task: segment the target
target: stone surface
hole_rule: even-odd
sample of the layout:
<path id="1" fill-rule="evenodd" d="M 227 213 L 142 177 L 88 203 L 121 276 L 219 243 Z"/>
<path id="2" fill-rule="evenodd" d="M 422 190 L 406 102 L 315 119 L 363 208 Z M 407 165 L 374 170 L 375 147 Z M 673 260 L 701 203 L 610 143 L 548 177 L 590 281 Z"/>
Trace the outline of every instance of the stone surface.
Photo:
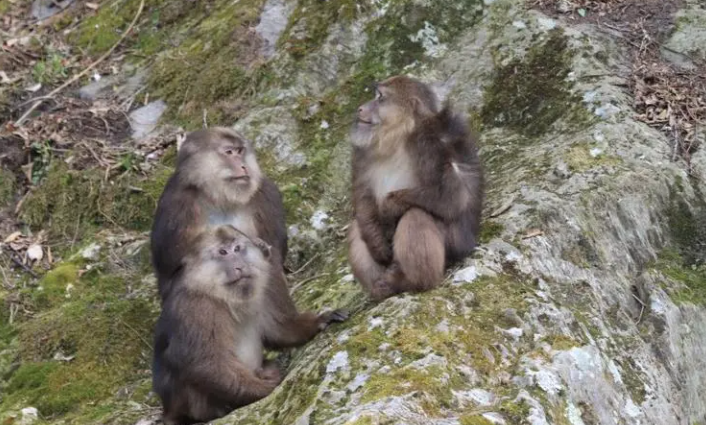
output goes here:
<path id="1" fill-rule="evenodd" d="M 163 100 L 158 100 L 152 102 L 133 111 L 129 114 L 130 124 L 133 132 L 132 135 L 133 139 L 139 140 L 147 136 L 156 129 L 162 115 L 167 110 L 167 105 Z"/>
<path id="2" fill-rule="evenodd" d="M 263 11 L 260 17 L 260 21 L 254 30 L 264 39 L 265 43 L 262 49 L 262 54 L 267 58 L 272 57 L 275 53 L 275 48 L 277 41 L 287 25 L 289 17 L 296 5 L 294 1 L 278 0 L 268 0 L 264 6 Z"/>

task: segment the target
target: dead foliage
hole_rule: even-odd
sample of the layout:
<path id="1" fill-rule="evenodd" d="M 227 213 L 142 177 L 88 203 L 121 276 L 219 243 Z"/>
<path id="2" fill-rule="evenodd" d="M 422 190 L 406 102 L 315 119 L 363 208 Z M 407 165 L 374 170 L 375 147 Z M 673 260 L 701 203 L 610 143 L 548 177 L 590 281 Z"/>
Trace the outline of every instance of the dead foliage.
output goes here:
<path id="1" fill-rule="evenodd" d="M 673 15 L 684 2 L 677 0 L 534 0 L 530 3 L 548 14 L 561 17 L 575 22 L 592 23 L 605 30 L 621 37 L 625 42 L 631 56 L 631 72 L 628 77 L 629 87 L 633 96 L 637 119 L 667 134 L 672 142 L 673 159 L 681 158 L 685 161 L 688 171 L 692 172 L 691 156 L 699 147 L 697 130 L 706 124 L 706 65 L 683 53 L 672 51 L 663 44 L 674 28 Z M 680 68 L 664 59 L 661 53 L 665 50 L 681 56 L 693 65 L 690 69 Z"/>

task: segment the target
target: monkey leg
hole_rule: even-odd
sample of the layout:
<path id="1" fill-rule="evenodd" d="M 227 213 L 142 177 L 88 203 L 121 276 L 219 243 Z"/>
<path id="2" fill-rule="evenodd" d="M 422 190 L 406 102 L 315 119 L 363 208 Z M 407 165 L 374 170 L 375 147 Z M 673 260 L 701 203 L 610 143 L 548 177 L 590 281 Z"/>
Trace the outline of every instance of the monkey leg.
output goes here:
<path id="1" fill-rule="evenodd" d="M 374 291 L 377 299 L 386 297 L 403 292 L 423 292 L 434 288 L 440 284 L 443 279 L 445 267 L 445 247 L 444 236 L 431 216 L 422 210 L 414 208 L 403 215 L 396 229 L 393 241 L 394 263 L 386 271 L 383 277 L 376 282 Z"/>
<path id="2" fill-rule="evenodd" d="M 376 282 L 382 278 L 385 272 L 385 267 L 376 262 L 371 255 L 366 244 L 362 239 L 357 222 L 353 221 L 350 228 L 348 236 L 349 246 L 348 260 L 352 268 L 353 274 L 368 293 L 372 293 Z"/>

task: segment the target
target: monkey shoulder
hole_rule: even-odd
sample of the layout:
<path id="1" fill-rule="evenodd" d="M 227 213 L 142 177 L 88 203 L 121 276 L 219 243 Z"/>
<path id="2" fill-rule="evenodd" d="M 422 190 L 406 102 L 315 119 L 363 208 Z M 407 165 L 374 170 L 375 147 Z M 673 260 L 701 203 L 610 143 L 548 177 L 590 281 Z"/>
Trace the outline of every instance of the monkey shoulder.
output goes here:
<path id="1" fill-rule="evenodd" d="M 255 196 L 264 200 L 269 204 L 275 206 L 279 209 L 279 208 L 283 209 L 283 198 L 278 186 L 268 177 L 263 175 L 261 184 L 259 189 L 256 193 Z"/>

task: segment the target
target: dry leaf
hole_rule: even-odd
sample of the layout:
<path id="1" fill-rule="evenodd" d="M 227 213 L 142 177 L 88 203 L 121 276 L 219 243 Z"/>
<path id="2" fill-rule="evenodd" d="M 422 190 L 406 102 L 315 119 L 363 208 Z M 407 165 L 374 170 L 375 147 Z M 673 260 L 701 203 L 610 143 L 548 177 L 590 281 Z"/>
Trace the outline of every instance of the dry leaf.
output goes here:
<path id="1" fill-rule="evenodd" d="M 26 91 L 34 93 L 41 89 L 42 85 L 41 83 L 38 83 L 29 87 L 25 88 Z"/>
<path id="2" fill-rule="evenodd" d="M 523 239 L 527 239 L 543 235 L 545 233 L 540 229 L 529 229 L 522 238 Z"/>
<path id="3" fill-rule="evenodd" d="M 515 196 L 512 196 L 501 206 L 490 214 L 489 218 L 493 218 L 501 215 L 510 209 L 513 204 L 515 200 Z"/>
<path id="4" fill-rule="evenodd" d="M 8 244 L 15 241 L 16 240 L 22 235 L 22 232 L 18 231 L 17 231 L 8 236 L 4 241 L 5 244 Z"/>
<path id="5" fill-rule="evenodd" d="M 89 2 L 85 3 L 85 6 L 93 10 L 97 10 L 99 7 L 99 5 L 95 3 L 94 3 Z"/>

